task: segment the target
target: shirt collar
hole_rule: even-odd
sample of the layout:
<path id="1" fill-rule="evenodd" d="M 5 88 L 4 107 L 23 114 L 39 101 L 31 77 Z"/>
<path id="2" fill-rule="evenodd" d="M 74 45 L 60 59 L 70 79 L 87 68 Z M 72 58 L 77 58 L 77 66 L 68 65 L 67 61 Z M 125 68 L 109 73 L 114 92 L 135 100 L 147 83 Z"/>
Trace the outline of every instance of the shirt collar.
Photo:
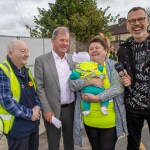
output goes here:
<path id="1" fill-rule="evenodd" d="M 59 55 L 58 57 L 58 54 L 53 50 L 52 49 L 52 54 L 54 58 L 54 60 L 59 60 L 57 59 L 66 60 L 67 60 L 67 54 L 65 53 L 64 57 L 61 59 Z"/>
<path id="2" fill-rule="evenodd" d="M 25 66 L 24 66 L 20 69 L 18 69 L 18 68 L 11 60 L 7 55 L 7 59 L 13 70 L 18 74 L 24 74 L 25 70 Z"/>

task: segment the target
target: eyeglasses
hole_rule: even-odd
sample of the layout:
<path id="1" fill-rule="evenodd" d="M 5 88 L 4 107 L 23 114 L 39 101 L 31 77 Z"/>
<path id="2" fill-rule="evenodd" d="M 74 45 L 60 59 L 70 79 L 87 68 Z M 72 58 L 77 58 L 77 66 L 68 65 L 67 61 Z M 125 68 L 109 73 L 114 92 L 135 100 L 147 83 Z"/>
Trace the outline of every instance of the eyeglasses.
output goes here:
<path id="1" fill-rule="evenodd" d="M 148 19 L 146 17 L 142 17 L 135 19 L 131 19 L 126 22 L 129 22 L 129 24 L 134 25 L 136 22 L 137 21 L 140 23 L 142 23 L 146 20 L 144 19 Z"/>

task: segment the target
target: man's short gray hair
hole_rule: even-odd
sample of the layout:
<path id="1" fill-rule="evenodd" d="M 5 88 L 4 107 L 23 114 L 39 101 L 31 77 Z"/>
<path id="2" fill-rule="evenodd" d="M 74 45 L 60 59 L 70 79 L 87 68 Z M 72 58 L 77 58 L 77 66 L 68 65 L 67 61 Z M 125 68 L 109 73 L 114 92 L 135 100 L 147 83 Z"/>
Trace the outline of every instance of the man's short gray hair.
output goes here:
<path id="1" fill-rule="evenodd" d="M 12 51 L 10 50 L 14 50 L 16 42 L 19 40 L 16 39 L 14 39 L 10 41 L 7 47 L 7 52 Z"/>
<path id="2" fill-rule="evenodd" d="M 53 38 L 55 38 L 58 34 L 59 33 L 64 34 L 68 33 L 69 35 L 69 31 L 67 27 L 61 26 L 59 27 L 57 27 L 57 28 L 53 30 L 52 37 Z"/>

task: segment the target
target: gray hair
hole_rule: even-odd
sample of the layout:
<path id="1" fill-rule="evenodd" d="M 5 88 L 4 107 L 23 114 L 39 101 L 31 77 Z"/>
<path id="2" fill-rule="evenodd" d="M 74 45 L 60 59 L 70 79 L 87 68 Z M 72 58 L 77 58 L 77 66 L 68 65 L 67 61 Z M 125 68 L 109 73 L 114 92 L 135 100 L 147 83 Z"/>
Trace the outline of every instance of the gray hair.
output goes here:
<path id="1" fill-rule="evenodd" d="M 14 39 L 10 41 L 7 47 L 7 52 L 11 51 L 15 49 L 15 45 L 18 40 L 16 39 Z"/>
<path id="2" fill-rule="evenodd" d="M 58 34 L 59 33 L 64 34 L 68 33 L 69 35 L 69 31 L 67 27 L 61 26 L 59 27 L 58 27 L 54 29 L 52 34 L 52 38 L 55 38 Z"/>

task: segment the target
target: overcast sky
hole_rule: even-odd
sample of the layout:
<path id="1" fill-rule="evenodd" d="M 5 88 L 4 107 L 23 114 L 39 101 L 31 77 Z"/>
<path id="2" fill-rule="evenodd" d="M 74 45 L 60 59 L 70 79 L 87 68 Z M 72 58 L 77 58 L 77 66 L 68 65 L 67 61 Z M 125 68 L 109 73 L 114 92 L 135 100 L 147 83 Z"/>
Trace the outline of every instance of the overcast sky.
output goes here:
<path id="1" fill-rule="evenodd" d="M 0 35 L 20 36 L 30 36 L 29 32 L 30 31 L 26 30 L 25 25 L 27 24 L 30 26 L 34 26 L 33 16 L 35 15 L 36 17 L 38 14 L 37 7 L 42 8 L 48 9 L 48 2 L 53 3 L 56 1 L 54 0 L 0 0 Z M 121 17 L 126 17 L 128 10 L 135 6 L 140 6 L 145 8 L 150 7 L 149 0 L 97 0 L 98 6 L 99 7 L 105 8 L 110 5 L 110 10 L 109 8 L 108 13 L 110 13 L 114 16 L 118 14 L 120 14 Z"/>

